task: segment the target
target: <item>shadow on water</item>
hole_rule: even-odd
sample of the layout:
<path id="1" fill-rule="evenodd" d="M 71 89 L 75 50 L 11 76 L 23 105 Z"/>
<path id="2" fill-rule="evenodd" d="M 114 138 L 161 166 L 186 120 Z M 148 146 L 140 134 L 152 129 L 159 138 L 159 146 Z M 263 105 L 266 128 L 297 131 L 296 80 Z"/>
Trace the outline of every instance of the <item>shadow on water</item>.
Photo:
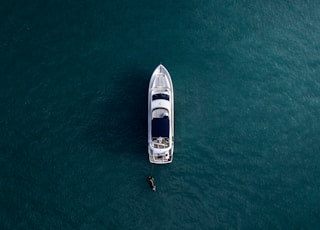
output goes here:
<path id="1" fill-rule="evenodd" d="M 89 125 L 86 136 L 90 143 L 102 148 L 105 152 L 123 154 L 127 153 L 132 154 L 136 154 L 146 159 L 144 154 L 141 154 L 146 151 L 147 141 L 147 96 L 150 74 L 148 71 L 141 69 L 131 69 L 128 71 L 116 73 L 115 79 L 110 82 L 111 86 L 106 86 L 106 90 L 103 94 L 102 98 L 98 103 L 99 110 L 92 119 L 92 123 Z"/>

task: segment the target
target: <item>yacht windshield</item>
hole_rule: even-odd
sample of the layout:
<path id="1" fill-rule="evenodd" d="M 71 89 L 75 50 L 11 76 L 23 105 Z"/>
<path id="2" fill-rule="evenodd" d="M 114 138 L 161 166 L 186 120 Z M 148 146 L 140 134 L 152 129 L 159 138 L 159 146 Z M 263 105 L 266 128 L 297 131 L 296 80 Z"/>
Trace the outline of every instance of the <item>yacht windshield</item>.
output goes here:
<path id="1" fill-rule="evenodd" d="M 169 95 L 161 93 L 157 94 L 155 94 L 152 96 L 152 100 L 156 100 L 161 99 L 168 100 L 169 102 Z"/>

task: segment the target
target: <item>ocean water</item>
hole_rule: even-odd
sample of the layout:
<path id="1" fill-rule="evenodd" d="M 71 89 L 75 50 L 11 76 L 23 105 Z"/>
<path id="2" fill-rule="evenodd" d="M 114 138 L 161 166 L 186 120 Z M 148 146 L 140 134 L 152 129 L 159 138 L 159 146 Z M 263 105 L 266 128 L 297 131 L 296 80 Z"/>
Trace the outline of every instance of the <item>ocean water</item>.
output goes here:
<path id="1" fill-rule="evenodd" d="M 0 229 L 225 229 L 320 229 L 320 223 L 320 33 L 320 2 L 314 0 L 298 1 L 263 0 L 253 1 L 216 0 L 162 1 L 72 1 L 18 1 L 0 3 L 0 145 Z M 159 63 L 164 64 L 171 74 L 175 92 L 175 151 L 173 164 L 151 167 L 147 153 L 147 93 L 150 76 Z M 157 191 L 153 192 L 146 181 L 151 172 L 155 179 Z"/>

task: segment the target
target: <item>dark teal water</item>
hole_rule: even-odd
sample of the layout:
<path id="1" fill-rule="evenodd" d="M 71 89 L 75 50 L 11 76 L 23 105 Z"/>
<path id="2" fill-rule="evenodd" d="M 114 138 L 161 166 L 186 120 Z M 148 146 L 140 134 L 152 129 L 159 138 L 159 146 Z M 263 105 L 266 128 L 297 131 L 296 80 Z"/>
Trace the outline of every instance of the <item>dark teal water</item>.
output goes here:
<path id="1" fill-rule="evenodd" d="M 319 229 L 320 225 L 320 41 L 320 2 L 314 0 L 300 1 L 230 1 L 195 0 L 185 1 L 89 1 L 1 1 L 0 6 L 0 148 L 0 229 Z M 151 191 L 146 180 L 151 168 L 147 157 L 147 86 L 152 72 L 161 61 L 171 73 L 175 91 L 175 152 L 173 164 L 155 167 L 153 174 L 156 180 L 157 192 Z"/>

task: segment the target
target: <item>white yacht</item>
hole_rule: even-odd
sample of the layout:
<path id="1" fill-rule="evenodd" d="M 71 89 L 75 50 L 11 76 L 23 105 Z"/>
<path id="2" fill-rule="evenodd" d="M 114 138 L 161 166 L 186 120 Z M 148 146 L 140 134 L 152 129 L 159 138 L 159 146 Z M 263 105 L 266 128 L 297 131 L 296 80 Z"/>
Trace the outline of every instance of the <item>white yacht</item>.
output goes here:
<path id="1" fill-rule="evenodd" d="M 156 164 L 164 164 L 171 163 L 173 159 L 174 141 L 174 95 L 172 82 L 170 74 L 164 66 L 160 64 L 154 71 L 151 77 L 149 85 L 148 100 L 148 146 L 149 162 Z"/>

